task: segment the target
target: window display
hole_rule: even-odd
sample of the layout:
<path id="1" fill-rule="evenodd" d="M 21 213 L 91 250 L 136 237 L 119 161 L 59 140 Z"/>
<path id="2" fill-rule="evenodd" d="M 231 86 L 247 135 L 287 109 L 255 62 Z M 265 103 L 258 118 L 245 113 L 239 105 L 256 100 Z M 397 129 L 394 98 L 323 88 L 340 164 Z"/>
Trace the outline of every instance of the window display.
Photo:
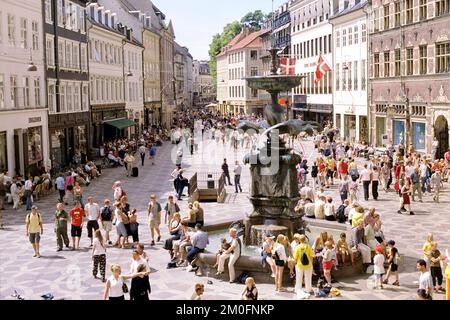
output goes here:
<path id="1" fill-rule="evenodd" d="M 29 164 L 33 164 L 43 160 L 42 147 L 42 127 L 35 127 L 31 128 L 28 128 L 27 132 L 28 142 L 28 162 Z"/>

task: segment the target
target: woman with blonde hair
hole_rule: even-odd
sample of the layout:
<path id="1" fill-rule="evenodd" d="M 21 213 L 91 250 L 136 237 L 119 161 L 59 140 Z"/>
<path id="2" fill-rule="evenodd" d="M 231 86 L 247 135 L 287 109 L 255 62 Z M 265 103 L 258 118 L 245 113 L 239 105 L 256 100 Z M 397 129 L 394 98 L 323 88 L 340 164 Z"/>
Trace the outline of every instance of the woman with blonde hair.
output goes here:
<path id="1" fill-rule="evenodd" d="M 252 277 L 247 277 L 247 278 L 245 281 L 245 286 L 241 294 L 241 300 L 257 300 L 258 298 L 258 291 L 256 287 L 254 278 Z"/>
<path id="2" fill-rule="evenodd" d="M 105 276 L 106 268 L 106 248 L 102 234 L 100 230 L 99 229 L 95 231 L 95 237 L 93 240 L 92 254 L 93 262 L 93 274 L 94 278 L 97 278 L 98 269 L 100 268 L 100 273 L 102 277 L 102 281 L 105 282 L 106 280 Z"/>
<path id="3" fill-rule="evenodd" d="M 295 289 L 299 298 L 305 297 L 309 297 L 309 295 L 312 290 L 312 278 L 313 264 L 314 254 L 312 248 L 306 240 L 306 235 L 299 235 L 298 240 L 299 242 L 294 251 L 294 255 L 293 256 L 296 262 L 296 282 Z M 305 280 L 305 293 L 302 289 L 303 281 L 303 277 Z"/>
<path id="4" fill-rule="evenodd" d="M 143 277 L 149 274 L 149 272 L 140 272 L 128 275 L 121 275 L 121 267 L 117 264 L 112 264 L 111 269 L 112 275 L 107 279 L 103 298 L 106 300 L 125 300 L 124 293 L 128 292 L 128 288 L 125 283 L 126 280 L 138 277 L 144 278 Z"/>
<path id="5" fill-rule="evenodd" d="M 173 245 L 173 241 L 179 240 L 181 237 L 181 231 L 182 227 L 181 222 L 181 216 L 179 212 L 175 212 L 170 222 L 169 223 L 169 232 L 171 236 L 167 239 L 166 240 L 164 245 L 164 249 L 168 250 L 172 260 L 174 256 Z"/>
<path id="6" fill-rule="evenodd" d="M 192 228 L 194 228 L 196 224 L 196 213 L 193 207 L 193 203 L 188 203 L 188 213 L 187 217 L 183 218 L 182 222 L 183 221 L 187 222 L 189 227 Z"/>
<path id="7" fill-rule="evenodd" d="M 277 237 L 276 244 L 275 242 L 273 253 L 275 260 L 275 267 L 276 265 L 275 272 L 275 281 L 276 291 L 285 291 L 285 290 L 282 286 L 283 273 L 284 267 L 287 261 L 287 257 L 284 245 L 285 241 L 285 236 L 281 234 L 280 233 Z"/>
<path id="8" fill-rule="evenodd" d="M 196 223 L 198 223 L 202 225 L 203 227 L 204 223 L 204 211 L 202 207 L 201 207 L 199 202 L 197 201 L 196 200 L 193 204 L 193 209 L 195 213 L 196 217 Z"/>

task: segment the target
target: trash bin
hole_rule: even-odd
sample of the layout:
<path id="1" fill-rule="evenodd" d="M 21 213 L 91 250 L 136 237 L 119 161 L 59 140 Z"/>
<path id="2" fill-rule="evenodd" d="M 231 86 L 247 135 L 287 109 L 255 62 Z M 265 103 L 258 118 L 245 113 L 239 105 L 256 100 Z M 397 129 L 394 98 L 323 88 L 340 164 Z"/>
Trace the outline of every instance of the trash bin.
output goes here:
<path id="1" fill-rule="evenodd" d="M 215 182 L 213 178 L 213 175 L 211 174 L 207 174 L 207 188 L 210 189 L 214 189 L 215 187 Z"/>

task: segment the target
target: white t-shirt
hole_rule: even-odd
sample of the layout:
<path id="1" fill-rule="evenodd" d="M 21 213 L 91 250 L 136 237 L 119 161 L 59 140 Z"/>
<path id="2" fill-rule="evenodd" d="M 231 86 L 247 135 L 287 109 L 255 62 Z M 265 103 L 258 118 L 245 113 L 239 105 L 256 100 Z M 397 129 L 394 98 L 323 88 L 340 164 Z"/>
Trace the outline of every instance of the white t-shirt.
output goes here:
<path id="1" fill-rule="evenodd" d="M 275 247 L 275 251 L 278 255 L 279 259 L 284 261 L 286 262 L 287 260 L 286 251 L 283 245 L 279 244 L 276 244 Z"/>
<path id="2" fill-rule="evenodd" d="M 108 279 L 109 283 L 110 281 L 110 286 L 109 297 L 120 297 L 124 295 L 122 287 L 123 285 L 123 281 L 122 276 L 119 276 L 117 280 L 114 276 L 115 275 L 111 275 Z"/>
<path id="3" fill-rule="evenodd" d="M 433 284 L 431 275 L 429 271 L 427 271 L 422 273 L 421 274 L 419 280 L 419 289 L 423 289 L 425 290 L 429 289 L 433 289 Z M 432 292 L 432 291 L 433 290 L 429 291 Z"/>
<path id="4" fill-rule="evenodd" d="M 325 216 L 334 216 L 334 204 L 330 203 L 326 203 L 325 206 L 324 210 L 325 214 Z"/>
<path id="5" fill-rule="evenodd" d="M 384 254 L 376 254 L 374 258 L 374 274 L 384 274 L 385 272 L 384 266 L 385 258 L 383 255 Z"/>
<path id="6" fill-rule="evenodd" d="M 406 176 L 411 177 L 414 173 L 415 168 L 412 166 L 406 166 L 405 169 Z"/>
<path id="7" fill-rule="evenodd" d="M 306 216 L 309 217 L 314 217 L 315 208 L 315 204 L 313 203 L 306 203 L 304 206 L 304 211 Z"/>
<path id="8" fill-rule="evenodd" d="M 101 255 L 106 254 L 106 250 L 105 250 L 104 246 L 102 246 L 99 240 L 95 237 L 93 240 L 93 255 Z"/>
<path id="9" fill-rule="evenodd" d="M 148 272 L 150 271 L 150 268 L 147 261 L 143 258 L 141 257 L 138 258 L 140 259 L 136 260 L 132 259 L 132 261 L 130 267 L 130 274 L 137 273 L 138 266 L 142 264 L 145 265 L 146 268 L 145 271 Z"/>
<path id="10" fill-rule="evenodd" d="M 371 171 L 367 169 L 365 169 L 361 171 L 361 180 L 364 181 L 370 181 L 370 179 Z"/>
<path id="11" fill-rule="evenodd" d="M 97 203 L 92 203 L 94 204 L 87 203 L 84 208 L 85 212 L 88 216 L 88 220 L 92 221 L 93 220 L 95 221 L 99 219 L 100 213 L 100 209 Z"/>

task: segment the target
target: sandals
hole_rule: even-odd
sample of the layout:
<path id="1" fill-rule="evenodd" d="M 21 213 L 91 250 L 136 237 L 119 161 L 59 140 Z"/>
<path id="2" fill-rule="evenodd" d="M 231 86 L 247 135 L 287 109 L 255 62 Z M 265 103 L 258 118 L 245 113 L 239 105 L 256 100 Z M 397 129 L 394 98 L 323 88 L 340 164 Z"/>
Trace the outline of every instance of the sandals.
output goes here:
<path id="1" fill-rule="evenodd" d="M 382 281 L 382 283 L 387 285 L 388 283 L 388 279 L 387 281 L 386 279 Z"/>
<path id="2" fill-rule="evenodd" d="M 391 284 L 395 286 L 400 286 L 399 281 L 395 281 L 395 282 Z"/>

